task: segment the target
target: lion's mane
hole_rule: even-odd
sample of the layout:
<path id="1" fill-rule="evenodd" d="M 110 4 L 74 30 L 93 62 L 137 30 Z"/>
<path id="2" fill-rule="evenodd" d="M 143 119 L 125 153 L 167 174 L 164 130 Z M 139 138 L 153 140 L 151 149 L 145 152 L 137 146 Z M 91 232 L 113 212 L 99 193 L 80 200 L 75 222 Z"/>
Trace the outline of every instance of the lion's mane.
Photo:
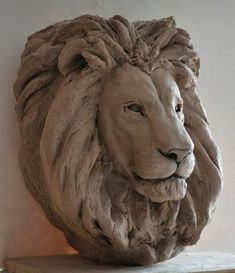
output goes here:
<path id="1" fill-rule="evenodd" d="M 22 61 L 14 87 L 17 104 L 16 111 L 20 121 L 22 141 L 20 153 L 20 163 L 26 184 L 29 189 L 42 206 L 50 221 L 64 232 L 71 245 L 80 251 L 83 256 L 107 262 L 135 264 L 147 264 L 164 260 L 174 256 L 186 246 L 196 243 L 200 236 L 202 230 L 209 220 L 215 208 L 218 195 L 221 189 L 221 170 L 219 152 L 211 137 L 205 112 L 196 91 L 196 87 L 199 65 L 199 58 L 193 47 L 189 36 L 186 31 L 176 27 L 172 17 L 160 20 L 129 22 L 120 15 L 107 19 L 97 16 L 85 15 L 75 19 L 61 22 L 40 31 L 30 36 L 22 56 Z M 106 156 L 105 150 L 99 139 L 99 133 L 97 129 L 97 107 L 105 73 L 126 62 L 131 64 L 150 74 L 161 65 L 172 70 L 179 86 L 184 103 L 185 127 L 192 139 L 195 146 L 194 152 L 196 160 L 194 171 L 187 180 L 188 189 L 185 197 L 182 201 L 155 203 L 140 195 L 129 187 L 124 177 L 118 175 Z"/>

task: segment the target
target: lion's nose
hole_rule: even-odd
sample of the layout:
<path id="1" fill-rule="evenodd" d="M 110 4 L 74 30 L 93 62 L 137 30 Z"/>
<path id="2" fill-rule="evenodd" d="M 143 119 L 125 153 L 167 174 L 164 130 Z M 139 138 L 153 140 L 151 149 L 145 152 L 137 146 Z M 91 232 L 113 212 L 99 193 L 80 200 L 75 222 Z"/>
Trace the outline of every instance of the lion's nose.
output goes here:
<path id="1" fill-rule="evenodd" d="M 180 163 L 186 156 L 193 152 L 191 151 L 193 150 L 187 149 L 172 149 L 166 152 L 166 151 L 159 150 L 160 153 L 166 157 L 170 159 L 174 160 L 178 163 Z"/>

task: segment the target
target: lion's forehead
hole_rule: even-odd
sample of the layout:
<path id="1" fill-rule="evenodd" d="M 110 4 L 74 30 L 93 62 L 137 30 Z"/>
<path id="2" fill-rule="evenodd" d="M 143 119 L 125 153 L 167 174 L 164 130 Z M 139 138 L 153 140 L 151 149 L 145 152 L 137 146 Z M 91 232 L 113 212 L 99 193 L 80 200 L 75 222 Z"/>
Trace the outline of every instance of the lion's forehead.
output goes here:
<path id="1" fill-rule="evenodd" d="M 156 71 L 150 75 L 142 71 L 137 67 L 135 67 L 127 63 L 127 64 L 121 66 L 113 71 L 112 72 L 110 78 L 104 83 L 103 94 L 109 97 L 109 101 L 110 100 L 116 101 L 116 106 L 118 101 L 120 102 L 131 101 L 135 101 L 144 103 L 146 107 L 153 108 L 158 108 L 161 113 L 163 108 L 169 108 L 172 104 L 181 99 L 180 92 L 179 88 L 172 73 L 167 70 L 163 68 Z"/>

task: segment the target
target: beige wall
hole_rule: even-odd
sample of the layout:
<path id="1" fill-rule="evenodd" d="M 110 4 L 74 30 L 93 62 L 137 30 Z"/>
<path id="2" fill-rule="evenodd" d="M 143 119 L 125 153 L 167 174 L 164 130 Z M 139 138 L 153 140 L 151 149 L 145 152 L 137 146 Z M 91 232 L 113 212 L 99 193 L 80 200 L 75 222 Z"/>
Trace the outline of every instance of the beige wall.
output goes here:
<path id="1" fill-rule="evenodd" d="M 211 122 L 211 128 L 213 135 L 221 149 L 223 157 L 225 184 L 219 207 L 212 222 L 205 230 L 200 241 L 194 249 L 203 250 L 235 251 L 235 183 L 234 179 L 235 169 L 234 159 L 235 147 L 235 92 L 234 88 L 235 70 L 235 20 L 234 16 L 235 6 L 235 1 L 191 0 L 145 0 L 91 0 L 85 1 L 69 0 L 0 0 L 0 79 L 0 176 L 0 258 L 29 255 L 42 255 L 71 251 L 64 239 L 63 234 L 49 224 L 41 209 L 25 188 L 19 169 L 17 158 L 19 143 L 18 125 L 15 119 L 14 107 L 15 103 L 12 93 L 12 85 L 15 79 L 21 53 L 28 35 L 54 22 L 78 16 L 85 13 L 99 14 L 105 16 L 111 16 L 115 14 L 121 14 L 132 20 L 158 18 L 174 15 L 178 24 L 190 32 L 196 47 L 200 53 L 202 66 L 199 84 L 199 92 L 206 108 Z"/>

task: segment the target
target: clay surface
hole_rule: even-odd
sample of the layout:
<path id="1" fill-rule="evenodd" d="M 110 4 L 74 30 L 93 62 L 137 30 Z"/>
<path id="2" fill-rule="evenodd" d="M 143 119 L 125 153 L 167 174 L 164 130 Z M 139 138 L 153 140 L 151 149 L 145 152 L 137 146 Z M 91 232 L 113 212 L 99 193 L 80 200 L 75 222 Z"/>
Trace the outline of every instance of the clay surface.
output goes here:
<path id="1" fill-rule="evenodd" d="M 173 17 L 160 20 L 140 21 L 131 23 L 120 15 L 107 19 L 97 16 L 85 15 L 75 19 L 61 22 L 40 31 L 30 36 L 22 56 L 22 61 L 14 88 L 17 105 L 16 109 L 20 125 L 22 140 L 20 155 L 20 164 L 27 187 L 42 206 L 50 221 L 64 232 L 68 241 L 82 256 L 108 263 L 135 264 L 144 265 L 166 260 L 178 254 L 185 246 L 196 244 L 203 229 L 210 219 L 216 207 L 217 199 L 221 189 L 222 176 L 219 152 L 210 134 L 206 115 L 196 91 L 199 63 L 199 57 L 193 48 L 189 34 L 184 30 L 176 27 Z"/>

